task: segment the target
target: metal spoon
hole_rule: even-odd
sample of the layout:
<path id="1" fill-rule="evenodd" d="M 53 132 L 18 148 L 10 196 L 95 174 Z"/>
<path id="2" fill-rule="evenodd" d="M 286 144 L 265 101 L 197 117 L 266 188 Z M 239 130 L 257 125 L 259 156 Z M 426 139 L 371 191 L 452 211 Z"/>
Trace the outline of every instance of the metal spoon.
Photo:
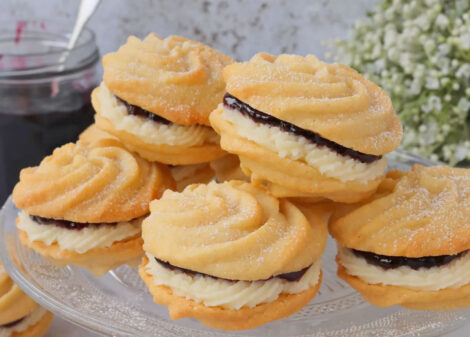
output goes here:
<path id="1" fill-rule="evenodd" d="M 81 0 L 79 9 L 73 30 L 67 45 L 67 49 L 61 56 L 59 60 L 59 71 L 63 71 L 65 67 L 67 59 L 69 56 L 71 51 L 75 46 L 78 40 L 83 29 L 88 21 L 94 13 L 97 7 L 101 0 Z"/>

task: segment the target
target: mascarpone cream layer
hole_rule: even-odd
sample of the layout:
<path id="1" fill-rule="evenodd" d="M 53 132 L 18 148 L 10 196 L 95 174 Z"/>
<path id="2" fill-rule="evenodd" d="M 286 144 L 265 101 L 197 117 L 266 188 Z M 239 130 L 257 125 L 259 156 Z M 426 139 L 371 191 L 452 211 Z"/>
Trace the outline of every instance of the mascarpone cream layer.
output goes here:
<path id="1" fill-rule="evenodd" d="M 387 162 L 386 158 L 367 164 L 339 154 L 325 147 L 321 147 L 314 144 L 303 137 L 286 132 L 276 127 L 255 122 L 248 117 L 233 109 L 223 106 L 223 112 L 220 117 L 232 124 L 236 128 L 238 135 L 256 143 L 276 153 L 281 157 L 290 159 L 303 161 L 320 171 L 325 176 L 337 179 L 343 182 L 352 181 L 366 182 L 375 179 L 383 174 L 387 167 Z"/>
<path id="2" fill-rule="evenodd" d="M 18 215 L 18 220 L 17 227 L 26 233 L 30 241 L 40 241 L 49 246 L 54 243 L 57 243 L 61 249 L 74 251 L 81 254 L 85 253 L 90 250 L 95 248 L 110 247 L 114 242 L 123 240 L 132 237 L 141 233 L 141 224 L 144 217 L 127 222 L 121 222 L 115 225 L 109 226 L 92 226 L 79 230 L 75 230 L 63 228 L 50 224 L 40 224 L 36 222 L 25 212 L 21 211 Z"/>
<path id="3" fill-rule="evenodd" d="M 368 263 L 365 259 L 354 254 L 353 250 L 343 247 L 338 247 L 338 254 L 340 262 L 345 268 L 348 274 L 355 276 L 370 284 L 379 284 L 403 287 L 418 290 L 433 291 L 448 288 L 459 288 L 470 283 L 470 254 L 465 254 L 445 265 L 428 268 L 422 268 L 415 270 L 407 266 L 403 266 L 393 269 L 385 269 Z"/>
<path id="4" fill-rule="evenodd" d="M 163 285 L 170 287 L 175 294 L 202 303 L 207 306 L 220 306 L 230 309 L 239 309 L 243 307 L 254 307 L 259 304 L 264 303 L 269 303 L 275 301 L 281 293 L 296 294 L 304 291 L 314 286 L 319 282 L 319 278 L 321 267 L 321 260 L 319 259 L 307 270 L 300 280 L 296 281 L 289 281 L 279 278 L 274 278 L 263 281 L 231 281 L 209 277 L 202 275 L 190 275 L 178 270 L 172 270 L 163 266 L 155 260 L 153 256 L 147 253 L 149 261 L 145 268 L 147 273 L 153 276 L 154 285 L 159 286 Z"/>
<path id="5" fill-rule="evenodd" d="M 109 120 L 113 125 L 115 129 L 128 132 L 136 136 L 150 144 L 159 145 L 188 146 L 197 146 L 209 143 L 217 143 L 219 139 L 218 135 L 209 127 L 200 125 L 184 126 L 172 123 L 168 125 L 156 122 L 143 117 L 128 114 L 126 106 L 116 98 L 112 92 L 108 89 L 104 83 L 101 83 L 97 95 L 101 106 L 100 111 L 100 115 Z"/>

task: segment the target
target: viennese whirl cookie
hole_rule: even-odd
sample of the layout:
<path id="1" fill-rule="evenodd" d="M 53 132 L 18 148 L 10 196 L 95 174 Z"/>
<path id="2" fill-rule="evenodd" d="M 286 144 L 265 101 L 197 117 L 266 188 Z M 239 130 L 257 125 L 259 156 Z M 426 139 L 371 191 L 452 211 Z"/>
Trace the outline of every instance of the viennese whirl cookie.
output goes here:
<path id="1" fill-rule="evenodd" d="M 131 36 L 126 43 L 116 52 L 103 56 L 104 77 L 103 82 L 92 94 L 92 102 L 96 112 L 95 120 L 98 126 L 116 136 L 131 150 L 137 152 L 145 159 L 173 165 L 187 165 L 208 162 L 225 154 L 219 147 L 219 138 L 209 125 L 208 116 L 222 99 L 225 89 L 222 72 L 224 66 L 233 62 L 229 57 L 201 43 L 176 36 L 172 36 L 162 39 L 152 33 L 143 40 Z"/>
<path id="2" fill-rule="evenodd" d="M 224 68 L 224 75 L 227 85 L 223 102 L 210 116 L 211 124 L 221 136 L 221 145 L 223 149 L 240 157 L 242 169 L 250 176 L 253 183 L 267 187 L 274 195 L 284 197 L 298 197 L 314 200 L 326 198 L 342 202 L 357 202 L 371 195 L 382 179 L 388 163 L 383 155 L 395 149 L 401 141 L 402 129 L 398 118 L 392 108 L 391 101 L 384 91 L 349 67 L 339 64 L 325 64 L 312 55 L 305 57 L 293 55 L 275 56 L 261 53 L 256 55 L 248 62 L 232 64 Z"/>
<path id="3" fill-rule="evenodd" d="M 120 142 L 114 139 L 98 137 L 97 141 L 89 143 L 81 141 L 67 144 L 57 149 L 42 161 L 39 166 L 22 169 L 20 179 L 13 192 L 13 201 L 20 210 L 17 221 L 21 242 L 59 265 L 71 264 L 85 267 L 99 275 L 120 265 L 140 258 L 142 253 L 141 224 L 143 217 L 148 214 L 150 201 L 160 196 L 166 188 L 174 188 L 174 181 L 166 165 L 148 162 L 137 155 L 126 150 Z"/>
<path id="4" fill-rule="evenodd" d="M 271 321 L 285 317 L 299 310 L 309 302 L 317 293 L 321 280 L 321 257 L 326 239 L 326 225 L 320 213 L 310 213 L 306 215 L 296 206 L 288 201 L 274 198 L 261 189 L 239 180 L 219 184 L 213 182 L 207 185 L 190 185 L 181 193 L 166 191 L 161 199 L 151 203 L 151 215 L 143 222 L 143 233 L 145 256 L 139 272 L 157 303 L 168 306 L 171 318 L 176 319 L 187 317 L 195 318 L 205 325 L 216 328 L 230 330 L 249 329 Z"/>
<path id="5" fill-rule="evenodd" d="M 454 168 L 444 166 L 426 167 L 417 165 L 409 172 L 390 172 L 372 199 L 355 206 L 346 206 L 333 216 L 330 225 L 330 232 L 338 242 L 338 275 L 363 295 L 365 299 L 378 306 L 389 306 L 398 304 L 408 308 L 425 310 L 434 309 L 451 309 L 470 305 L 470 256 L 468 252 L 470 248 L 470 170 Z"/>

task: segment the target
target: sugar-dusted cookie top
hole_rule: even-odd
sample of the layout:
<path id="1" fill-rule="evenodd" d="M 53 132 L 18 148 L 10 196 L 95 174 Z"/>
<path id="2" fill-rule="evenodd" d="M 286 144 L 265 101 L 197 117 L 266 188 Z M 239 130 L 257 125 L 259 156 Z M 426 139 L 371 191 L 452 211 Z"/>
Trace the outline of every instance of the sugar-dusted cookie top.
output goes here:
<path id="1" fill-rule="evenodd" d="M 159 259 L 179 267 L 227 279 L 238 280 L 263 280 L 276 275 L 300 270 L 309 266 L 322 254 L 326 239 L 326 226 L 322 215 L 308 214 L 308 220 L 298 207 L 287 201 L 274 198 L 261 189 L 239 180 L 219 184 L 212 182 L 207 185 L 190 185 L 181 193 L 166 191 L 161 199 L 151 202 L 151 215 L 144 220 L 143 227 L 144 250 Z"/>
<path id="2" fill-rule="evenodd" d="M 392 151 L 399 145 L 402 138 L 402 128 L 398 118 L 393 109 L 390 98 L 382 89 L 352 69 L 342 64 L 329 64 L 319 61 L 313 54 L 305 57 L 286 54 L 275 56 L 260 52 L 247 62 L 231 64 L 224 69 L 224 77 L 227 84 L 227 92 L 254 108 L 305 129 L 318 133 L 323 137 L 349 148 L 368 154 L 381 155 Z"/>
<path id="3" fill-rule="evenodd" d="M 208 117 L 210 113 L 221 101 L 225 91 L 225 85 L 222 74 L 223 67 L 233 62 L 231 58 L 201 43 L 177 36 L 170 36 L 164 39 L 159 38 L 156 34 L 150 34 L 143 40 L 130 36 L 127 41 L 117 52 L 109 53 L 103 57 L 104 77 L 105 84 L 115 95 L 129 103 L 161 116 L 175 123 L 185 125 L 200 124 L 209 125 Z"/>
<path id="4" fill-rule="evenodd" d="M 105 138 L 91 143 L 70 143 L 54 150 L 53 154 L 47 157 L 38 166 L 23 169 L 20 174 L 20 180 L 15 187 L 13 193 L 13 199 L 17 207 L 23 209 L 29 214 L 47 218 L 62 219 L 70 221 L 94 223 L 127 221 L 147 214 L 149 210 L 149 202 L 162 194 L 165 189 L 175 185 L 168 168 L 162 164 L 150 163 L 141 158 L 137 155 L 126 150 L 120 142 L 114 139 Z"/>
<path id="5" fill-rule="evenodd" d="M 443 166 L 427 167 L 416 165 L 410 171 L 402 173 L 396 171 L 390 172 L 379 189 L 377 195 L 367 202 L 354 206 L 348 206 L 346 211 L 342 210 L 340 215 L 334 215 L 330 225 L 330 232 L 343 247 L 389 256 L 423 257 L 427 256 L 452 255 L 470 249 L 470 170 Z"/>

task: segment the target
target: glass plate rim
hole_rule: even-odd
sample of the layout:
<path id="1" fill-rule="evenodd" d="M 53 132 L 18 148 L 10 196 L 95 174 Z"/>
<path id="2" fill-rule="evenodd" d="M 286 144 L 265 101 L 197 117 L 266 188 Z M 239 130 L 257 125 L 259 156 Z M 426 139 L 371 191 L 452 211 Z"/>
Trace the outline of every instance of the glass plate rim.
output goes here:
<path id="1" fill-rule="evenodd" d="M 41 305 L 52 312 L 60 312 L 59 316 L 68 321 L 90 331 L 104 335 L 121 336 L 128 336 L 134 332 L 109 324 L 104 324 L 102 320 L 86 314 L 55 299 L 48 296 L 46 292 L 29 280 L 25 274 L 17 266 L 8 252 L 8 248 L 5 244 L 0 244 L 0 258 L 3 262 L 4 267 L 15 283 L 21 286 L 23 291 Z M 387 155 L 391 157 L 403 157 L 408 159 L 413 162 L 428 166 L 432 166 L 441 164 L 408 152 L 398 149 Z M 0 232 L 0 243 L 5 242 L 4 217 L 5 209 L 13 203 L 11 194 L 0 210 L 0 221 L 2 221 Z M 228 331 L 223 331 L 215 330 L 213 331 L 207 331 L 207 336 L 217 336 L 222 333 L 225 336 L 238 336 Z M 452 326 L 445 330 L 446 334 L 466 324 L 465 320 L 454 321 Z M 171 331 L 175 328 L 161 319 L 160 323 Z M 113 323 L 112 319 L 108 319 L 108 323 Z M 188 330 L 194 330 L 188 327 L 183 327 Z M 440 330 L 438 334 L 444 332 Z"/>

